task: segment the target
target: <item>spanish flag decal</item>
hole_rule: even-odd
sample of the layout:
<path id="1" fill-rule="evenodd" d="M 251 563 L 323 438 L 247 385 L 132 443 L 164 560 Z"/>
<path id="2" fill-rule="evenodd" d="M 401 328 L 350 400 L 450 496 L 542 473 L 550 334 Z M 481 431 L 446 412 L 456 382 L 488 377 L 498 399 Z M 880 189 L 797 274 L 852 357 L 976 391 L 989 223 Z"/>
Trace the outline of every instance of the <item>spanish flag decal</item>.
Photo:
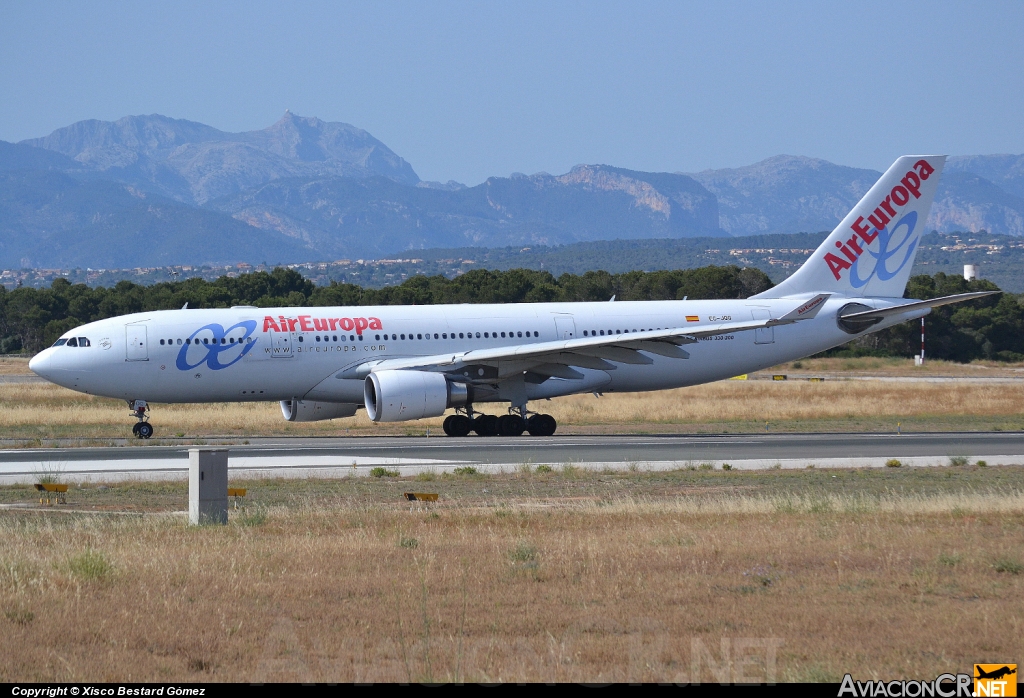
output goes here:
<path id="1" fill-rule="evenodd" d="M 698 322 L 699 320 L 699 316 L 693 315 L 690 315 L 686 316 L 686 321 L 689 322 Z"/>

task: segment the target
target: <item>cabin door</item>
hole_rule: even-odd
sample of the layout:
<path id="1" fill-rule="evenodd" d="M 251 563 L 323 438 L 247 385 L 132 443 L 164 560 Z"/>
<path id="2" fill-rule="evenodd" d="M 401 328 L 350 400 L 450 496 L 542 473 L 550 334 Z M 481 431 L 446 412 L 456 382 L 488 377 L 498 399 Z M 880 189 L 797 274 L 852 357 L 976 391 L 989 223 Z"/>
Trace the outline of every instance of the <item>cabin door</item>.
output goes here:
<path id="1" fill-rule="evenodd" d="M 556 335 L 560 339 L 574 339 L 576 335 L 576 331 L 573 317 L 570 315 L 555 316 Z"/>
<path id="2" fill-rule="evenodd" d="M 755 344 L 769 344 L 774 343 L 774 327 L 767 327 L 754 330 L 755 338 Z M 771 318 L 771 312 L 767 309 L 755 309 L 751 311 L 753 320 L 766 320 Z"/>
<path id="3" fill-rule="evenodd" d="M 126 361 L 148 361 L 148 351 L 147 328 L 145 324 L 138 323 L 126 325 Z"/>
<path id="4" fill-rule="evenodd" d="M 295 345 L 295 334 L 291 332 L 280 332 L 270 331 L 269 333 L 272 352 L 271 353 L 271 358 L 288 358 L 293 357 L 296 351 Z"/>

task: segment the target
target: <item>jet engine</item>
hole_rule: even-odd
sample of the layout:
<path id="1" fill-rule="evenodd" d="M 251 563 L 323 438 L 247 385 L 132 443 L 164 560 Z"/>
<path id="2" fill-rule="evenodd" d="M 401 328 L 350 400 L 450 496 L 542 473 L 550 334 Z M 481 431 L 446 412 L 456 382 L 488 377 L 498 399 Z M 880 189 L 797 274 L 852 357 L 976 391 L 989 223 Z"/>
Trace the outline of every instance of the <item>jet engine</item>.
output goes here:
<path id="1" fill-rule="evenodd" d="M 848 303 L 840 308 L 837 314 L 837 323 L 840 329 L 849 334 L 857 334 L 866 330 L 872 326 L 882 321 L 883 317 L 871 318 L 873 319 L 849 320 L 843 318 L 845 316 L 867 311 L 873 310 L 873 308 L 860 303 Z"/>
<path id="2" fill-rule="evenodd" d="M 420 371 L 385 370 L 369 374 L 364 381 L 364 400 L 368 415 L 373 422 L 391 422 L 411 420 L 427 417 L 441 416 L 447 408 L 466 405 L 470 398 L 467 386 L 461 383 L 451 383 L 443 374 Z"/>
<path id="3" fill-rule="evenodd" d="M 294 400 L 284 400 L 280 402 L 282 413 L 286 420 L 292 422 L 312 422 L 352 416 L 356 413 L 359 405 L 350 403 L 317 402 L 292 399 Z"/>

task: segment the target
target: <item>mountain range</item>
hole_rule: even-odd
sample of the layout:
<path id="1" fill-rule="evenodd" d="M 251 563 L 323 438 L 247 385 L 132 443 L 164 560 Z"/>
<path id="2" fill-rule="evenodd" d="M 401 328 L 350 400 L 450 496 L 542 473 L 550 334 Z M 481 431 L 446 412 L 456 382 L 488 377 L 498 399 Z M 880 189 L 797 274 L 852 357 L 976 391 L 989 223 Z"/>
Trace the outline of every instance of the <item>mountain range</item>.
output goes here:
<path id="1" fill-rule="evenodd" d="M 363 129 L 287 113 L 275 124 L 261 130 L 231 134 L 203 124 L 156 115 L 126 117 L 113 122 L 87 120 L 17 144 L 0 141 L 0 267 L 121 267 L 240 262 L 293 262 L 363 257 L 376 258 L 411 249 L 469 246 L 560 245 L 597 240 L 733 236 L 831 230 L 881 174 L 877 171 L 846 167 L 818 159 L 780 155 L 746 167 L 690 173 L 648 173 L 601 165 L 580 165 L 563 175 L 538 174 L 491 178 L 476 186 L 421 181 L 409 163 Z M 950 157 L 928 224 L 930 229 L 1024 235 L 1024 155 Z"/>

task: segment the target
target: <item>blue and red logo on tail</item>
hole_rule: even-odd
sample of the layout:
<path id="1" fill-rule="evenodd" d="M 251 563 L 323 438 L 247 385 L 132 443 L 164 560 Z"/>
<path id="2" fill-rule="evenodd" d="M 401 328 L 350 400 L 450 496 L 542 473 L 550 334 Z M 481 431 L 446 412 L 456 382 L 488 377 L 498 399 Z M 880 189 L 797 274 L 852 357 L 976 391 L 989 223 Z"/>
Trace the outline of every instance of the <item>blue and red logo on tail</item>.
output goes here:
<path id="1" fill-rule="evenodd" d="M 824 261 L 836 280 L 840 280 L 844 270 L 850 270 L 849 281 L 854 288 L 861 288 L 874 276 L 886 281 L 897 275 L 914 256 L 920 235 L 915 233 L 919 221 L 917 211 L 910 211 L 904 215 L 889 228 L 889 224 L 899 215 L 898 210 L 914 199 L 921 198 L 921 183 L 929 178 L 936 170 L 923 158 L 912 167 L 866 219 L 860 215 L 851 225 L 852 235 L 847 241 L 837 240 L 835 245 L 839 254 L 829 252 L 824 255 Z M 860 264 L 866 255 L 874 261 L 869 272 Z M 890 259 L 902 256 L 896 269 L 890 269 L 888 263 Z M 878 240 L 877 252 L 868 248 Z"/>

